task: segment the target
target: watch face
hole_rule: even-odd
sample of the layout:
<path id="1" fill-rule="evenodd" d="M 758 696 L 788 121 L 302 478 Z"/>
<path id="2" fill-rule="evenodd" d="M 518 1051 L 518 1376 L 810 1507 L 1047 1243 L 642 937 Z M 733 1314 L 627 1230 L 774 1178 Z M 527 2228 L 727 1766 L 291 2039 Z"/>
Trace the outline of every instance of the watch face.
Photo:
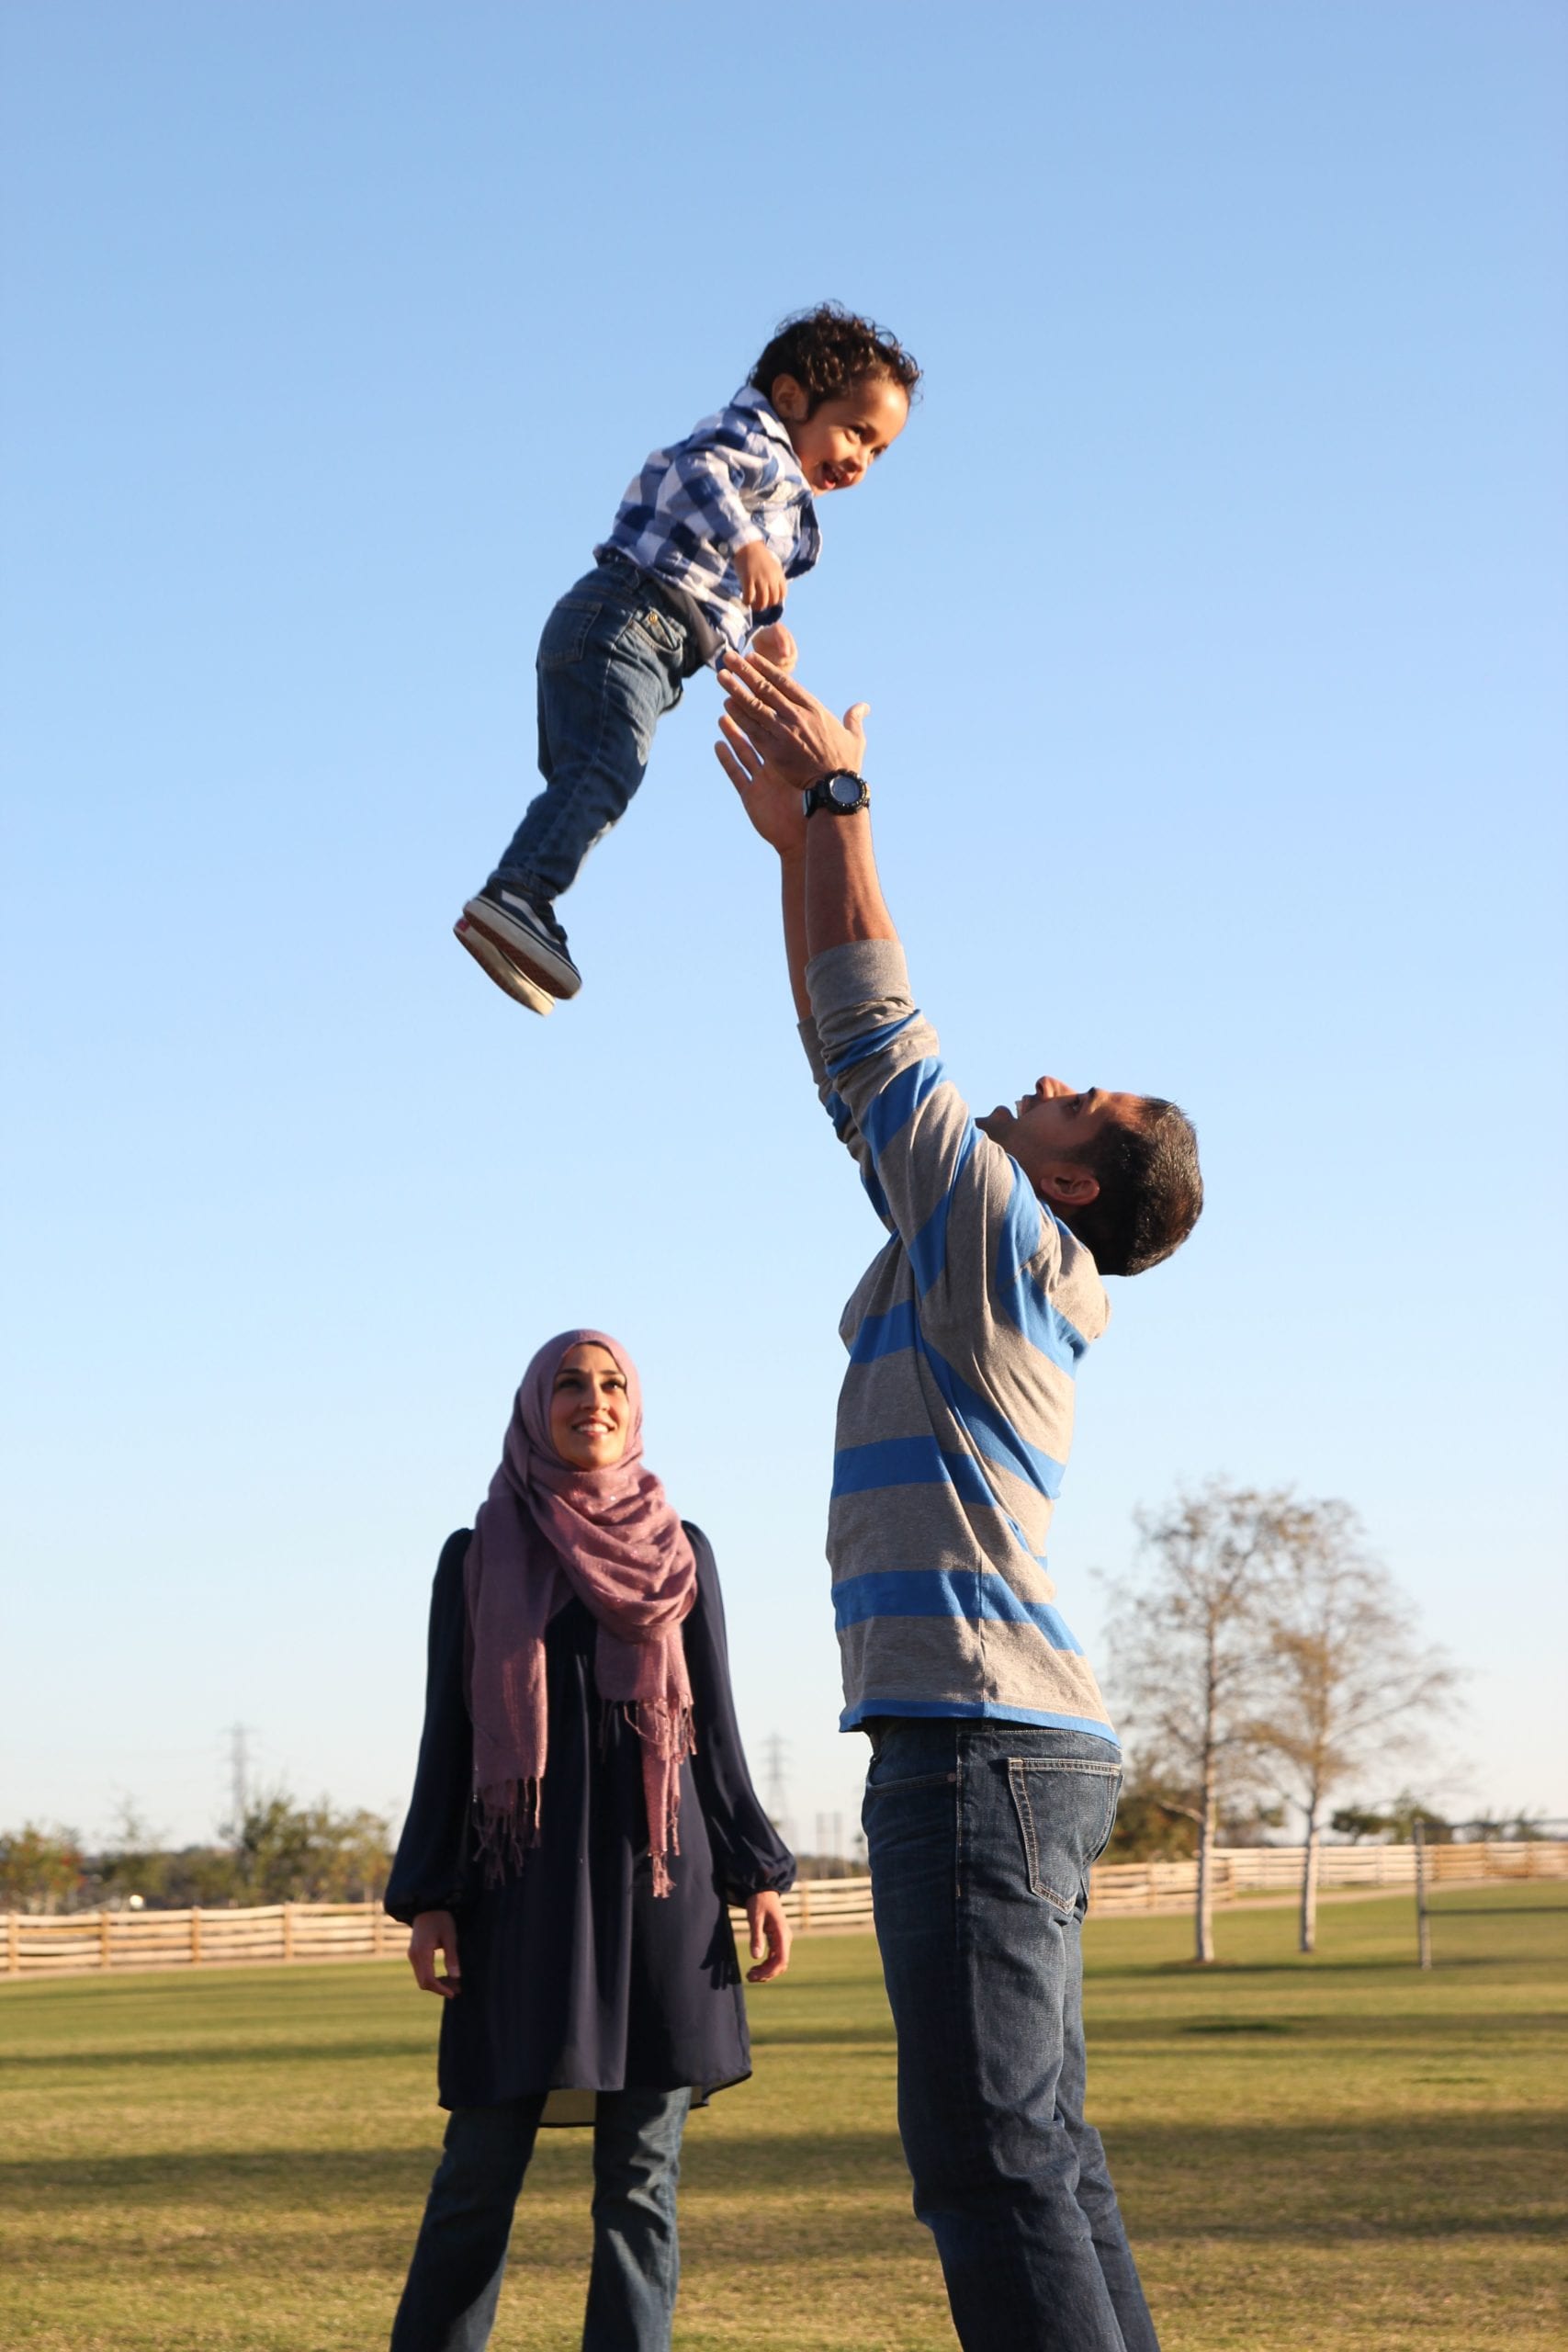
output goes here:
<path id="1" fill-rule="evenodd" d="M 836 806 L 846 810 L 854 808 L 859 805 L 862 790 L 861 781 L 845 776 L 835 776 L 829 784 L 828 792 Z"/>

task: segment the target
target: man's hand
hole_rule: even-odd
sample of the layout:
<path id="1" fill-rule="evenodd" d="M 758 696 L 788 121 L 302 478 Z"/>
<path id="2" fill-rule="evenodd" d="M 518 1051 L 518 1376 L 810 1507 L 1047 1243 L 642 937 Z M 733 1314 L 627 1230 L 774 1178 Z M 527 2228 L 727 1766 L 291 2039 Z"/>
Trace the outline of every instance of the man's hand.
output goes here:
<path id="1" fill-rule="evenodd" d="M 418 1913 L 412 1924 L 408 1956 L 420 1989 L 450 1999 L 460 1991 L 460 1968 L 455 1921 L 450 1912 L 441 1910 Z M 445 1955 L 446 1974 L 435 1974 L 436 1953 Z"/>
<path id="2" fill-rule="evenodd" d="M 784 604 L 787 591 L 786 578 L 779 560 L 761 540 L 749 542 L 734 550 L 732 560 L 740 582 L 744 603 L 750 610 L 762 610 Z"/>
<path id="3" fill-rule="evenodd" d="M 723 739 L 714 746 L 716 757 L 736 788 L 740 803 L 756 832 L 775 850 L 786 865 L 803 865 L 806 852 L 806 822 L 800 791 L 793 786 L 781 787 L 766 779 L 763 763 L 728 710 L 720 713 L 718 723 Z"/>
<path id="4" fill-rule="evenodd" d="M 784 1973 L 788 1964 L 793 1935 L 779 1895 L 771 1890 L 749 1896 L 745 1905 L 750 1928 L 750 1947 L 752 1959 L 760 1963 L 747 1972 L 747 1983 L 761 1985 Z"/>
<path id="5" fill-rule="evenodd" d="M 853 704 L 840 723 L 823 705 L 766 659 L 726 653 L 719 675 L 728 694 L 720 726 L 725 741 L 715 749 L 721 763 L 738 788 L 758 831 L 782 847 L 770 825 L 760 819 L 761 794 L 775 801 L 784 789 L 797 795 L 823 775 L 840 769 L 859 774 L 865 751 L 864 722 L 870 705 Z"/>
<path id="6" fill-rule="evenodd" d="M 760 656 L 785 675 L 792 674 L 797 665 L 798 649 L 791 632 L 782 622 L 775 622 L 757 629 L 751 639 L 750 650 L 754 656 Z"/>
<path id="7" fill-rule="evenodd" d="M 797 1016 L 804 1021 L 813 1013 L 806 972 L 814 955 L 852 940 L 897 937 L 876 878 L 868 816 L 823 816 L 812 836 L 802 808 L 802 792 L 836 769 L 859 774 L 865 747 L 864 722 L 870 705 L 856 703 L 840 722 L 816 699 L 765 660 L 726 654 L 719 673 L 728 692 L 716 753 L 755 831 L 779 853 L 786 959 Z"/>

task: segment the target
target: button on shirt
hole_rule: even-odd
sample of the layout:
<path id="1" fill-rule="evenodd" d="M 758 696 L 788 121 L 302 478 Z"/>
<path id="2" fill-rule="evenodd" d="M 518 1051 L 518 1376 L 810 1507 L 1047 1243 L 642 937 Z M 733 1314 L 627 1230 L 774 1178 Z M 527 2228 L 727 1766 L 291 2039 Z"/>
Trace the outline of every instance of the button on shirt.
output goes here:
<path id="1" fill-rule="evenodd" d="M 776 557 L 787 579 L 799 577 L 815 566 L 821 548 L 813 497 L 782 422 L 761 391 L 745 385 L 724 410 L 703 420 L 682 442 L 652 452 L 625 494 L 608 539 L 593 550 L 597 558 L 612 550 L 695 602 L 722 639 L 738 650 L 745 649 L 756 617 L 746 606 L 733 558 L 736 548 L 761 542 Z"/>

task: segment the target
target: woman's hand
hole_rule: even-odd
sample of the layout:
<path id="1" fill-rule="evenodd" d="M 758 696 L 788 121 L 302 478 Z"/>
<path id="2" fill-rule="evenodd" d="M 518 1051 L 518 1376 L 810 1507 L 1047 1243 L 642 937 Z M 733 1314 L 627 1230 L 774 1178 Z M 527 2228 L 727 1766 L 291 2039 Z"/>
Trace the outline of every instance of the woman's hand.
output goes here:
<path id="1" fill-rule="evenodd" d="M 460 1991 L 460 1969 L 455 1917 L 447 1911 L 436 1910 L 419 1913 L 412 1923 L 408 1956 L 420 1989 L 450 1999 Z M 436 1953 L 445 1955 L 446 1974 L 435 1973 Z"/>
<path id="2" fill-rule="evenodd" d="M 750 1928 L 750 1946 L 752 1959 L 760 1963 L 747 1972 L 747 1982 L 751 1984 L 765 1984 L 784 1972 L 788 1964 L 793 1935 L 779 1895 L 770 1890 L 748 1896 L 745 1907 Z"/>

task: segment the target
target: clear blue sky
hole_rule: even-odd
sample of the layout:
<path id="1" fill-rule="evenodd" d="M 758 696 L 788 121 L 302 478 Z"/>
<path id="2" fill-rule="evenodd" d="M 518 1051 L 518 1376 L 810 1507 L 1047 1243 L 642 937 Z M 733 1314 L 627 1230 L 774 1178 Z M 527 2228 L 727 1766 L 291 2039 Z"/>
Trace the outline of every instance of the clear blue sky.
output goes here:
<path id="1" fill-rule="evenodd" d="M 649 1458 L 719 1552 L 745 1725 L 789 1740 L 794 1819 L 855 1811 L 861 1743 L 842 1739 L 822 1538 L 842 1301 L 879 1234 L 813 1100 L 787 1012 L 770 872 L 711 760 L 712 681 L 664 725 L 645 791 L 563 908 L 587 980 L 578 1004 L 538 1024 L 486 986 L 448 933 L 531 792 L 533 644 L 646 452 L 727 397 L 783 312 L 831 293 L 893 323 L 929 371 L 910 428 L 868 486 L 825 505 L 824 560 L 790 602 L 807 682 L 840 704 L 868 697 L 884 879 L 955 1076 L 987 1107 L 1041 1073 L 1175 1094 L 1201 1125 L 1210 1207 L 1178 1261 L 1128 1285 L 1089 1368 L 1053 1555 L 1065 1614 L 1093 1648 L 1101 1606 L 1090 1572 L 1129 1564 L 1133 1510 L 1213 1472 L 1348 1498 L 1466 1676 L 1469 1710 L 1430 1785 L 1449 1802 L 1562 1808 L 1562 960 L 1566 19 L 1534 0 L 1406 0 L 754 12 L 685 39 L 644 7 L 55 1 L 4 16 L 7 1143 L 8 1521 L 0 1825 L 38 1814 L 98 1831 L 127 1793 L 169 1835 L 205 1835 L 224 1805 L 223 1725 L 252 1724 L 258 1768 L 306 1794 L 400 1808 L 418 1736 L 424 1600 L 438 1545 L 484 1492 L 519 1370 L 543 1335 L 581 1320 L 621 1333 L 644 1369 Z"/>

